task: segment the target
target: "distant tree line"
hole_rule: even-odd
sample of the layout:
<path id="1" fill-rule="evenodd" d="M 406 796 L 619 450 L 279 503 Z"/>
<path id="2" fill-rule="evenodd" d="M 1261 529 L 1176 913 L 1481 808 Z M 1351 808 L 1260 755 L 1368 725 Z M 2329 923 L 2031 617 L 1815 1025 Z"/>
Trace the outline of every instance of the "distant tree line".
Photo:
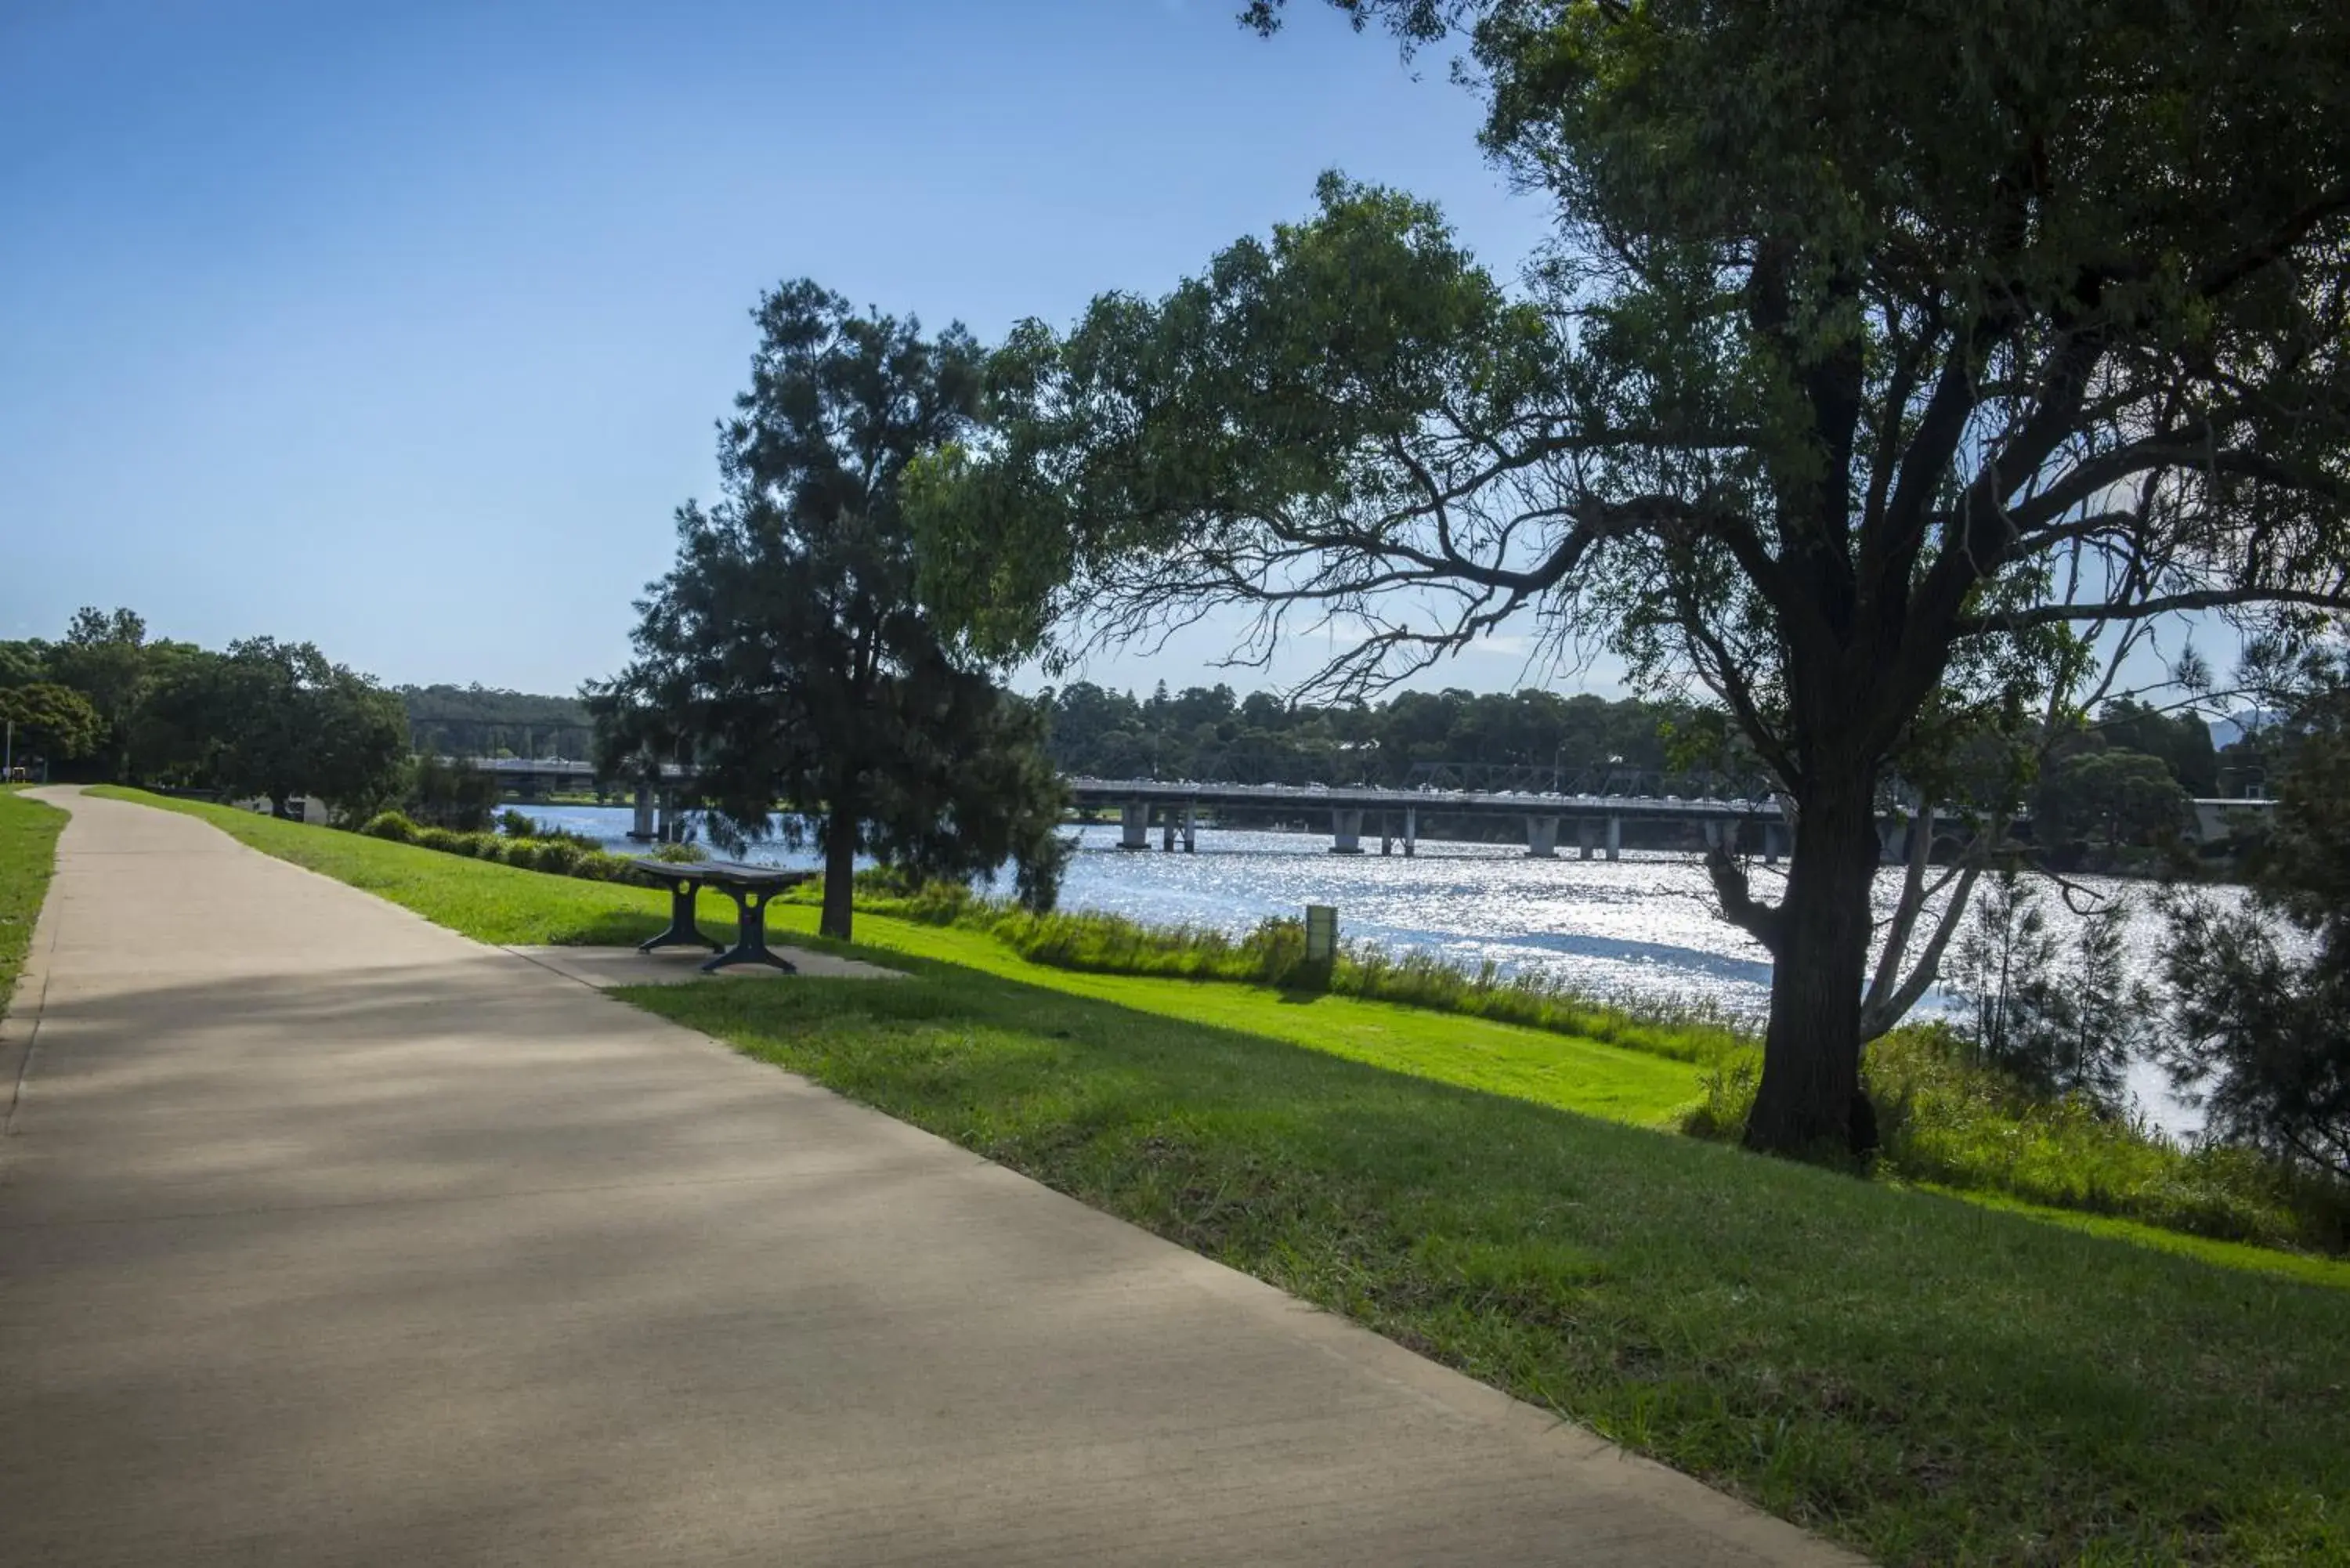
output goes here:
<path id="1" fill-rule="evenodd" d="M 322 796 L 348 815 L 360 815 L 400 798 L 408 787 L 408 723 L 399 699 L 367 676 L 332 661 L 314 645 L 256 636 L 216 650 L 148 636 L 144 619 L 130 609 L 84 608 L 75 614 L 61 639 L 0 642 L 0 717 L 17 721 L 16 764 L 54 777 L 200 788 L 232 796 L 265 798 L 280 815 L 298 798 Z"/>
<path id="2" fill-rule="evenodd" d="M 477 682 L 463 687 L 452 684 L 406 685 L 393 689 L 405 709 L 414 749 L 422 753 L 450 757 L 587 758 L 592 753 L 593 719 L 582 703 L 574 697 L 534 694 L 483 686 Z"/>
<path id="3" fill-rule="evenodd" d="M 1658 704 L 1528 690 L 1514 693 L 1405 692 L 1381 703 L 1315 705 L 1261 691 L 1241 698 L 1223 683 L 1170 693 L 1163 682 L 1146 699 L 1082 681 L 1042 695 L 1049 719 L 1048 753 L 1058 768 L 1075 777 L 1185 779 L 1221 783 L 1406 786 L 1437 778 L 1440 769 L 1461 770 L 1459 782 L 1476 783 L 1478 771 L 1522 770 L 1532 787 L 1573 787 L 1580 778 L 1698 771 L 1710 763 L 1737 764 L 1709 748 L 1677 747 L 1676 711 Z"/>

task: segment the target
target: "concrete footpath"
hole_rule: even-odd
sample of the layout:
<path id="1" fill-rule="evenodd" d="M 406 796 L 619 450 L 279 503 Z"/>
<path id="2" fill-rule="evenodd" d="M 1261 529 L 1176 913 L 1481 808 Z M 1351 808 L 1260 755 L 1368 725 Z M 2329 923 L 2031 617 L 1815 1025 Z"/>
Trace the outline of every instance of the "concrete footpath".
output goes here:
<path id="1" fill-rule="evenodd" d="M 0 1564 L 1308 1563 L 1822 1563 L 1849 1561 L 1802 1533 L 1268 1288 L 518 956 L 470 942 L 373 898 L 251 851 L 186 816 L 50 791 L 73 815 L 0 1060 Z"/>

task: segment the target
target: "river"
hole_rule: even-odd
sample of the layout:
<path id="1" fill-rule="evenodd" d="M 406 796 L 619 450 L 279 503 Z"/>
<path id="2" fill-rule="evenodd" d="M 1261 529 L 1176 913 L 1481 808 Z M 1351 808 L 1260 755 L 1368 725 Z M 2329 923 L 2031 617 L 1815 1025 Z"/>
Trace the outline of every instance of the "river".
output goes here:
<path id="1" fill-rule="evenodd" d="M 1650 998 L 1707 1002 L 1741 1018 L 1759 1019 L 1766 1004 L 1772 966 L 1760 946 L 1714 914 L 1711 889 L 1701 865 L 1690 856 L 1627 851 L 1620 861 L 1531 858 L 1517 846 L 1420 841 L 1418 856 L 1333 856 L 1326 835 L 1201 829 L 1198 854 L 1145 851 L 1121 851 L 1114 825 L 1078 828 L 1079 847 L 1064 883 L 1063 908 L 1111 912 L 1154 924 L 1191 924 L 1240 934 L 1272 914 L 1297 914 L 1307 902 L 1336 905 L 1343 937 L 1398 950 L 1426 949 L 1471 969 L 1490 960 L 1504 973 L 1535 971 L 1601 998 Z M 2133 972 L 2155 980 L 2163 932 L 2142 884 L 2091 877 L 2078 881 L 2089 893 L 2126 900 L 2125 950 Z M 629 812 L 621 807 L 533 805 L 521 808 L 544 825 L 582 834 L 626 853 Z M 2174 1096 L 2158 1065 L 2138 1062 L 2129 1072 L 2129 1090 L 2147 1116 L 2174 1133 L 2192 1131 L 2196 1114 Z M 815 855 L 754 843 L 747 858 L 812 867 Z M 2066 936 L 2077 921 L 2058 898 L 2043 900 L 2052 932 Z M 1876 883 L 1880 919 L 1898 894 L 1899 872 L 1887 869 Z M 1922 1002 L 1921 1012 L 1950 1008 L 1954 1000 L 1939 990 Z M 1757 893 L 1769 897 L 1777 870 L 1757 867 Z"/>

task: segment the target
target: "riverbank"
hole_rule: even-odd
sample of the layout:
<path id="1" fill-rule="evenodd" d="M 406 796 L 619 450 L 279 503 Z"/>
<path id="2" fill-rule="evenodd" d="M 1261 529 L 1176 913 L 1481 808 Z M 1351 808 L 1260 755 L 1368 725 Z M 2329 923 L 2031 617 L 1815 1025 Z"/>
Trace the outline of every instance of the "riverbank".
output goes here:
<path id="1" fill-rule="evenodd" d="M 1192 1021 L 1223 1024 L 1459 1086 L 1519 1096 L 1567 1110 L 1735 1142 L 1759 1074 L 1755 1042 L 1709 1008 L 1606 1001 L 1536 975 L 1461 971 L 1418 951 L 1393 957 L 1370 945 L 1351 948 L 1308 988 L 1287 983 L 1304 951 L 1296 921 L 1274 921 L 1237 942 L 1213 929 L 1151 927 L 1087 910 L 1041 918 L 936 885 L 910 899 L 868 872 L 858 901 L 866 943 Z M 1874 1047 L 1866 1067 L 1885 1137 L 1871 1175 L 2093 1222 L 2097 1231 L 2241 1267 L 2350 1283 L 2350 1194 L 2303 1180 L 2246 1150 L 2182 1147 L 2140 1121 L 2095 1115 L 2079 1103 L 2037 1101 L 1964 1060 L 1931 1023 L 1908 1027 Z M 614 900 L 523 891 L 524 908 L 511 910 L 492 896 L 510 886 L 457 867 L 563 872 L 603 884 L 654 921 L 660 897 L 625 884 L 626 862 L 567 842 L 420 831 L 402 820 L 371 824 L 369 830 L 460 859 L 435 874 L 347 835 L 276 836 L 245 813 L 214 817 L 247 841 L 376 891 L 484 940 L 516 944 L 629 941 L 659 927 L 613 927 Z M 771 929 L 813 932 L 818 893 L 805 887 L 772 910 Z"/>
<path id="2" fill-rule="evenodd" d="M 1333 996 L 1294 998 L 1248 986 L 1050 970 L 970 929 L 860 916 L 861 950 L 910 972 L 905 982 L 742 981 L 639 991 L 629 998 L 996 1159 L 1892 1563 L 2348 1562 L 2350 1292 L 2172 1255 L 1991 1208 L 1761 1158 L 1636 1125 L 1658 1100 L 1631 1094 L 1607 1114 L 1577 1113 L 1606 1073 L 1658 1075 L 1678 1094 L 1698 1076 L 1691 1064 L 1502 1024 Z M 515 869 L 249 815 L 195 808 L 252 845 L 377 890 L 445 924 L 500 941 L 626 940 L 660 926 L 659 894 Z M 795 933 L 814 911 L 784 908 L 775 923 Z"/>

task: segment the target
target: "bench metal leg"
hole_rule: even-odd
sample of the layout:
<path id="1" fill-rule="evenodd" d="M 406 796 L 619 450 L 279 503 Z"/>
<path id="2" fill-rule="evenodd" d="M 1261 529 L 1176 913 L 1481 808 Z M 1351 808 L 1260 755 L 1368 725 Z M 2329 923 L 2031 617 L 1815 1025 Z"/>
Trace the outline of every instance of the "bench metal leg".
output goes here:
<path id="1" fill-rule="evenodd" d="M 795 966 L 774 953 L 766 947 L 764 930 L 766 892 L 754 889 L 727 890 L 738 908 L 738 932 L 735 945 L 699 966 L 703 973 L 741 963 L 758 963 L 789 973 L 797 973 Z"/>
<path id="2" fill-rule="evenodd" d="M 690 946 L 707 949 L 714 952 L 723 950 L 723 945 L 700 931 L 697 924 L 695 905 L 698 884 L 689 879 L 681 879 L 671 886 L 672 904 L 670 925 L 665 930 L 639 944 L 638 950 L 645 952 L 670 946 Z"/>

